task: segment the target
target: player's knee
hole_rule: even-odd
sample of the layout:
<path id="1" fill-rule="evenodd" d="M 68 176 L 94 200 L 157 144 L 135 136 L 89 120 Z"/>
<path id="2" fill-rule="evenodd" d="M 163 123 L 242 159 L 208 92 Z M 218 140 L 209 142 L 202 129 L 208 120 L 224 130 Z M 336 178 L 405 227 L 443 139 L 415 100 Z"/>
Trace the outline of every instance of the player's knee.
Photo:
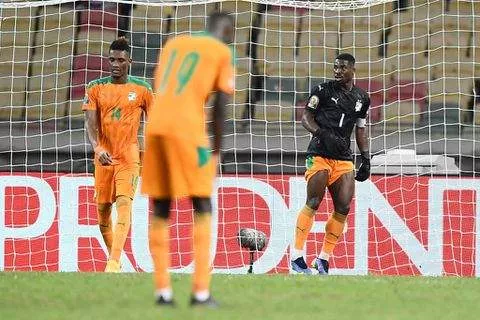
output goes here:
<path id="1" fill-rule="evenodd" d="M 131 205 L 132 201 L 133 200 L 126 196 L 120 196 L 116 198 L 116 206 L 118 207 L 127 206 Z"/>
<path id="2" fill-rule="evenodd" d="M 104 215 L 110 213 L 111 208 L 112 204 L 110 203 L 99 203 L 101 204 L 97 204 L 97 209 L 99 214 Z"/>
<path id="3" fill-rule="evenodd" d="M 211 202 L 209 198 L 192 198 L 192 203 L 195 213 L 198 214 L 211 213 L 212 209 L 211 208 Z"/>
<path id="4" fill-rule="evenodd" d="M 307 200 L 306 205 L 310 208 L 314 210 L 317 210 L 320 204 L 320 198 L 318 197 L 313 197 L 308 199 Z"/>
<path id="5" fill-rule="evenodd" d="M 335 211 L 343 215 L 347 215 L 349 213 L 350 209 L 350 205 L 348 204 L 346 205 L 336 205 L 335 207 Z"/>

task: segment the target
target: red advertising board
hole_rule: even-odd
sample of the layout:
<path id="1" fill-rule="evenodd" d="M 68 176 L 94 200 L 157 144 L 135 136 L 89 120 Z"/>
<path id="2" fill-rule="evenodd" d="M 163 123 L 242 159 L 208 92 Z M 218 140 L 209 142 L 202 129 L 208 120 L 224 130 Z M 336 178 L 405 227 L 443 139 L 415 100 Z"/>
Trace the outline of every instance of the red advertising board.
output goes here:
<path id="1" fill-rule="evenodd" d="M 477 276 L 477 197 L 480 191 L 480 182 L 474 179 L 385 176 L 374 176 L 370 181 L 357 184 L 356 196 L 348 220 L 348 227 L 336 248 L 330 264 L 334 274 L 366 274 L 413 275 L 421 274 Z M 49 173 L 26 175 L 2 174 L 0 181 L 0 245 L 0 269 L 10 270 L 61 271 L 102 271 L 105 265 L 106 256 L 96 226 L 96 212 L 93 197 L 93 177 L 65 175 Z M 302 177 L 282 175 L 252 175 L 254 176 L 222 177 L 217 180 L 218 190 L 214 198 L 215 248 L 213 263 L 214 269 L 219 272 L 243 273 L 248 265 L 249 254 L 240 248 L 236 236 L 241 228 L 248 227 L 263 231 L 269 238 L 265 250 L 256 254 L 255 272 L 289 272 L 289 245 L 293 238 L 296 215 L 305 200 L 305 184 Z M 182 272 L 189 272 L 188 266 L 192 263 L 192 211 L 188 201 L 182 200 L 174 205 L 171 223 L 171 248 L 172 269 Z M 131 271 L 150 271 L 147 234 L 148 214 L 148 200 L 138 195 L 133 213 L 132 230 L 125 248 L 125 253 L 131 265 Z M 328 196 L 318 211 L 315 224 L 306 246 L 308 263 L 319 253 L 323 237 L 323 226 L 333 208 L 331 200 Z"/>

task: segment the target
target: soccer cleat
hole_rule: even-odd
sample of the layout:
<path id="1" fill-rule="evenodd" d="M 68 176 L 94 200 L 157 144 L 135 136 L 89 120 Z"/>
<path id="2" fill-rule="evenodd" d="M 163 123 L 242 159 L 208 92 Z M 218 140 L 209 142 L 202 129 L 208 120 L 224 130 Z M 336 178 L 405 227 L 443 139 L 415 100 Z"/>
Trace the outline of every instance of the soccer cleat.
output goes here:
<path id="1" fill-rule="evenodd" d="M 169 300 L 165 300 L 163 296 L 159 296 L 156 300 L 155 304 L 162 306 L 166 306 L 175 307 L 175 301 L 173 299 Z"/>
<path id="2" fill-rule="evenodd" d="M 121 271 L 121 267 L 120 263 L 114 260 L 108 260 L 107 263 L 105 270 L 105 272 L 110 273 L 118 273 Z"/>
<path id="3" fill-rule="evenodd" d="M 317 270 L 319 275 L 328 275 L 329 269 L 329 264 L 327 260 L 321 259 L 317 257 L 312 263 L 312 267 Z"/>
<path id="4" fill-rule="evenodd" d="M 205 301 L 198 300 L 193 296 L 191 297 L 190 304 L 191 307 L 203 307 L 210 308 L 214 309 L 219 307 L 219 304 L 213 299 L 211 295 L 210 295 L 208 299 L 204 300 Z"/>
<path id="5" fill-rule="evenodd" d="M 303 273 L 309 275 L 313 274 L 310 268 L 309 269 L 303 257 L 300 257 L 290 262 L 293 270 L 298 273 Z"/>

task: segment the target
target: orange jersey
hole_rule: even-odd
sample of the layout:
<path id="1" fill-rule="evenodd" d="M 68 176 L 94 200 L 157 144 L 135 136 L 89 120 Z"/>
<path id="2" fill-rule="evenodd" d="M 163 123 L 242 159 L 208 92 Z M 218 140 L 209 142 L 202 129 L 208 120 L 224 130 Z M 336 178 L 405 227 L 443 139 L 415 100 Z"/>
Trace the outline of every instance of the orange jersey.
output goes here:
<path id="1" fill-rule="evenodd" d="M 126 163 L 139 162 L 138 132 L 143 110 L 147 113 L 153 99 L 151 87 L 148 83 L 132 76 L 128 76 L 127 84 L 113 84 L 111 77 L 101 78 L 88 83 L 82 111 L 90 110 L 97 111 L 98 127 L 98 144 L 110 153 L 114 163 Z"/>
<path id="2" fill-rule="evenodd" d="M 155 76 L 154 87 L 156 95 L 147 126 L 146 135 L 158 135 L 192 139 L 202 144 L 207 143 L 204 106 L 209 96 L 212 91 L 221 91 L 225 93 L 232 94 L 234 90 L 234 73 L 232 53 L 227 45 L 206 33 L 190 36 L 186 35 L 179 36 L 167 42 L 159 58 Z"/>

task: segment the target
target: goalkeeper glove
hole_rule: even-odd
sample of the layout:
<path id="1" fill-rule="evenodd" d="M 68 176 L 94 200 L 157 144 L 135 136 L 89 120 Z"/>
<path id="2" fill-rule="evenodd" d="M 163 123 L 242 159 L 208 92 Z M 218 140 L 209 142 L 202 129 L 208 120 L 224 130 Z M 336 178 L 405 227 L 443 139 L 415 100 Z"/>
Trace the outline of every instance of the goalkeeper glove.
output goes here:
<path id="1" fill-rule="evenodd" d="M 370 167 L 371 169 L 370 162 L 370 155 L 368 151 L 365 151 L 361 153 L 361 164 L 359 168 L 355 177 L 355 180 L 362 182 L 366 180 L 370 177 Z"/>

